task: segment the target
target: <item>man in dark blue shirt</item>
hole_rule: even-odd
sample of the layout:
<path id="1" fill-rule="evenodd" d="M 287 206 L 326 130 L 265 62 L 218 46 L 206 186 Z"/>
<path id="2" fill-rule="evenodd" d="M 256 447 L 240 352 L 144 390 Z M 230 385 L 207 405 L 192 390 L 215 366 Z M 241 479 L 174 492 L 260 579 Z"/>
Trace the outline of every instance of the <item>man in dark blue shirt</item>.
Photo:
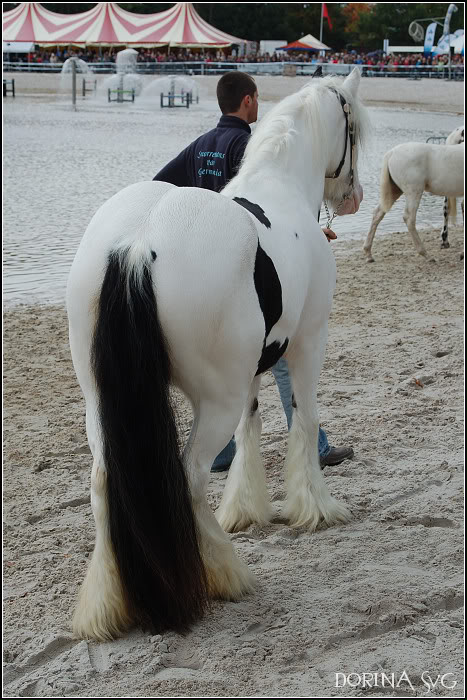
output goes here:
<path id="1" fill-rule="evenodd" d="M 217 86 L 217 96 L 222 115 L 216 127 L 194 141 L 160 171 L 153 179 L 171 183 L 178 186 L 191 187 L 199 187 L 216 191 L 220 191 L 237 172 L 251 133 L 249 124 L 256 121 L 258 112 L 258 93 L 255 81 L 247 74 L 237 70 L 223 75 Z"/>
<path id="2" fill-rule="evenodd" d="M 251 131 L 249 124 L 257 121 L 258 107 L 258 91 L 255 81 L 248 74 L 238 71 L 224 73 L 217 84 L 217 97 L 222 116 L 214 129 L 199 137 L 163 168 L 153 179 L 185 187 L 199 187 L 219 192 L 238 171 Z M 291 425 L 293 409 L 292 390 L 286 360 L 282 358 L 271 369 L 278 386 L 289 429 Z M 352 447 L 335 448 L 329 445 L 325 431 L 320 426 L 318 446 L 322 466 L 338 464 L 354 455 Z M 235 442 L 233 438 L 216 459 L 211 470 L 217 472 L 228 470 L 235 454 Z M 329 241 L 337 237 L 331 229 L 323 229 Z"/>

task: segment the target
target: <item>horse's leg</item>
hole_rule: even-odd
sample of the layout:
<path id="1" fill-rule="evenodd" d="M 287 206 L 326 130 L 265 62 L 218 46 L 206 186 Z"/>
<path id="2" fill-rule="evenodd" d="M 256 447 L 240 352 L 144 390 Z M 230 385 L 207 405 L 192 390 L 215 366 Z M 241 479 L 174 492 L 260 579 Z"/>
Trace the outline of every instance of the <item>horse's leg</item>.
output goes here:
<path id="1" fill-rule="evenodd" d="M 241 414 L 244 396 L 238 401 L 232 400 L 232 410 L 226 409 L 225 401 L 203 400 L 195 404 L 195 417 L 191 433 L 185 452 L 185 459 L 187 466 L 194 510 L 198 525 L 200 548 L 207 575 L 210 597 L 231 600 L 238 599 L 244 594 L 253 590 L 254 578 L 248 568 L 236 555 L 229 538 L 219 525 L 206 499 L 206 495 L 211 466 L 215 458 L 228 442 L 235 430 Z"/>
<path id="2" fill-rule="evenodd" d="M 442 239 L 441 248 L 449 248 L 450 246 L 448 239 L 448 228 L 449 206 L 449 201 L 447 197 L 445 197 L 444 200 L 443 212 L 444 220 L 442 234 Z"/>
<path id="3" fill-rule="evenodd" d="M 372 257 L 371 250 L 373 242 L 377 227 L 384 217 L 386 213 L 379 203 L 373 214 L 370 230 L 369 231 L 364 245 L 363 250 L 367 258 L 367 262 L 374 262 L 374 258 Z"/>
<path id="4" fill-rule="evenodd" d="M 350 516 L 348 509 L 331 496 L 326 485 L 320 466 L 318 448 L 319 417 L 317 407 L 317 389 L 319 376 L 324 357 L 326 338 L 326 329 L 322 327 L 315 336 L 304 339 L 287 358 L 291 375 L 295 401 L 293 418 L 286 461 L 287 479 L 287 494 L 283 513 L 293 527 L 305 526 L 312 531 L 316 529 L 321 519 L 328 525 L 349 520 Z"/>
<path id="5" fill-rule="evenodd" d="M 80 638 L 92 638 L 100 640 L 110 639 L 120 635 L 131 625 L 131 618 L 126 603 L 110 538 L 106 480 L 107 476 L 102 453 L 102 447 L 96 421 L 96 402 L 87 396 L 86 422 L 88 441 L 94 457 L 91 478 L 91 505 L 96 527 L 95 546 L 79 596 L 73 619 L 73 633 Z"/>
<path id="6" fill-rule="evenodd" d="M 416 192 L 408 191 L 405 192 L 406 202 L 406 206 L 404 211 L 403 218 L 412 237 L 416 249 L 418 253 L 428 259 L 428 254 L 419 237 L 416 227 L 416 216 L 423 192 L 415 191 Z"/>
<path id="7" fill-rule="evenodd" d="M 235 434 L 236 442 L 236 454 L 230 469 L 220 505 L 216 513 L 217 519 L 224 530 L 231 532 L 243 529 L 254 522 L 264 526 L 269 522 L 273 513 L 267 491 L 265 473 L 260 452 L 261 420 L 258 409 L 258 402 L 257 398 L 261 381 L 260 377 L 254 377 L 240 423 Z"/>

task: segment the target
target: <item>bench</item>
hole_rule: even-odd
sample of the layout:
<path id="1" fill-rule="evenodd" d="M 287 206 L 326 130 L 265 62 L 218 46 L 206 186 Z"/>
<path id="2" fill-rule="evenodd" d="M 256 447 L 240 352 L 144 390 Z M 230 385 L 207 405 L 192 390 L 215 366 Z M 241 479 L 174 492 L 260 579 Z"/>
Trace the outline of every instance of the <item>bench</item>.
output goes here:
<path id="1" fill-rule="evenodd" d="M 108 102 L 116 102 L 120 103 L 125 102 L 134 102 L 135 96 L 135 89 L 127 90 L 123 90 L 118 88 L 116 89 L 112 89 L 108 88 Z M 130 95 L 130 98 L 125 98 L 124 95 Z M 117 94 L 115 98 L 112 97 L 113 94 Z"/>
<path id="2" fill-rule="evenodd" d="M 87 81 L 83 77 L 82 86 L 82 96 L 85 97 L 87 92 L 88 93 L 95 93 L 97 89 L 97 79 L 94 79 L 94 81 L 88 79 Z"/>
<path id="3" fill-rule="evenodd" d="M 180 94 L 169 92 L 168 94 L 160 93 L 160 104 L 161 108 L 169 108 L 184 107 L 189 108 L 191 103 L 193 102 L 193 97 L 191 92 L 184 93 Z M 179 104 L 176 100 L 180 100 Z M 197 96 L 197 101 L 199 99 Z"/>

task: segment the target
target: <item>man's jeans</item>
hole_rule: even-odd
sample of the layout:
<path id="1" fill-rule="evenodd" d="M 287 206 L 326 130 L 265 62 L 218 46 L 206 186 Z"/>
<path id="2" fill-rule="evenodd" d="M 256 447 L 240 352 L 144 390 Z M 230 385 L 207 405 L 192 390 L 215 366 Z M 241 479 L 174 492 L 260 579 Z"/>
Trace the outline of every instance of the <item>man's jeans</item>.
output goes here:
<path id="1" fill-rule="evenodd" d="M 271 369 L 277 384 L 287 421 L 288 429 L 291 427 L 293 410 L 292 403 L 292 388 L 289 375 L 287 361 L 282 357 Z M 214 467 L 229 466 L 234 459 L 236 447 L 234 437 L 229 443 L 216 458 L 213 465 Z M 318 448 L 320 457 L 326 457 L 331 449 L 325 432 L 320 426 L 318 440 Z"/>

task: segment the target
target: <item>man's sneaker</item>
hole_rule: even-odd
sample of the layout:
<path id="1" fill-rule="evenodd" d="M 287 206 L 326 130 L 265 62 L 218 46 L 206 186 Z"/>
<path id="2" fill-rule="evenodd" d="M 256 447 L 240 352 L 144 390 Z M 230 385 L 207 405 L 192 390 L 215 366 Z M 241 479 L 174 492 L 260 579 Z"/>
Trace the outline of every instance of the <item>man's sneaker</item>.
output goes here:
<path id="1" fill-rule="evenodd" d="M 325 457 L 320 457 L 320 463 L 321 467 L 338 465 L 339 464 L 346 459 L 351 459 L 354 455 L 353 448 L 349 446 L 341 447 L 340 448 L 332 447 L 329 452 Z"/>

